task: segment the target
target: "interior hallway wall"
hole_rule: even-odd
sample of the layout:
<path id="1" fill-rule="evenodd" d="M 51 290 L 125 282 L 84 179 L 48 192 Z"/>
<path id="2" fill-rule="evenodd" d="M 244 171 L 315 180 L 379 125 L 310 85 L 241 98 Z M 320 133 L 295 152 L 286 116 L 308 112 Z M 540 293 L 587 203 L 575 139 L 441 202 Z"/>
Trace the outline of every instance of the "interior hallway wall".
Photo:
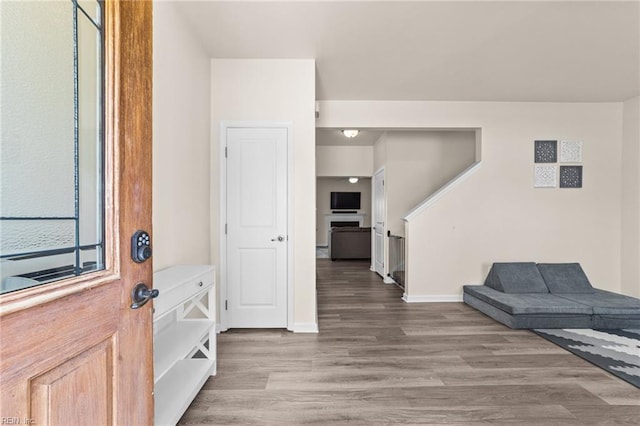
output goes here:
<path id="1" fill-rule="evenodd" d="M 575 103 L 407 102 L 325 101 L 320 106 L 323 113 L 318 121 L 321 127 L 446 128 L 480 128 L 482 133 L 482 164 L 478 170 L 417 217 L 410 225 L 408 240 L 411 263 L 407 272 L 408 291 L 418 299 L 461 299 L 462 285 L 482 283 L 492 263 L 500 261 L 580 262 L 594 285 L 602 289 L 621 291 L 620 269 L 621 249 L 621 169 L 623 108 L 621 103 Z M 583 189 L 534 188 L 534 143 L 536 139 L 562 139 L 582 141 L 584 145 L 583 168 Z M 390 152 L 394 149 L 389 143 L 386 150 Z"/>
<path id="2" fill-rule="evenodd" d="M 334 177 L 345 176 L 368 177 L 372 176 L 373 170 L 373 146 L 316 146 L 316 175 L 319 177 Z"/>
<path id="3" fill-rule="evenodd" d="M 475 161 L 475 132 L 471 130 L 463 131 L 388 131 L 386 140 L 388 149 L 385 167 L 385 190 L 387 194 L 387 228 L 392 234 L 404 236 L 404 216 L 426 198 L 449 181 Z"/>
<path id="4" fill-rule="evenodd" d="M 212 220 L 211 239 L 213 264 L 219 264 L 219 209 L 220 179 L 218 166 L 220 162 L 220 121 L 291 122 L 293 127 L 293 186 L 292 190 L 294 234 L 289 240 L 293 247 L 293 281 L 294 303 L 293 331 L 317 331 L 315 279 L 315 220 L 316 184 L 315 161 L 315 61 L 306 59 L 261 60 L 257 59 L 211 59 L 211 78 L 212 184 Z"/>
<path id="5" fill-rule="evenodd" d="M 154 2 L 153 25 L 153 233 L 153 257 L 154 271 L 178 264 L 207 264 L 211 263 L 210 250 L 210 178 L 210 101 L 210 59 L 188 26 L 181 18 L 172 2 Z"/>
<path id="6" fill-rule="evenodd" d="M 623 106 L 623 136 L 622 159 L 622 246 L 621 271 L 622 291 L 630 295 L 640 297 L 640 97 L 635 97 L 625 102 Z"/>

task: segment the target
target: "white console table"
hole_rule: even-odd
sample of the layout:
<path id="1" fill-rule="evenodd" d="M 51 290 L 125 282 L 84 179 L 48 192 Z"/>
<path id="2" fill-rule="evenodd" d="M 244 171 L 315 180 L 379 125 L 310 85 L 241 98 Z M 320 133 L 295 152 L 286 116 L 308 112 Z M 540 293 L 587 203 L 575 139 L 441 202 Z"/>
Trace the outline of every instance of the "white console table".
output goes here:
<path id="1" fill-rule="evenodd" d="M 154 301 L 154 376 L 155 426 L 176 425 L 209 376 L 216 375 L 216 313 L 215 282 L 214 267 L 207 265 L 183 265 L 168 268 L 155 273 L 153 287 L 159 290 L 159 295 Z"/>

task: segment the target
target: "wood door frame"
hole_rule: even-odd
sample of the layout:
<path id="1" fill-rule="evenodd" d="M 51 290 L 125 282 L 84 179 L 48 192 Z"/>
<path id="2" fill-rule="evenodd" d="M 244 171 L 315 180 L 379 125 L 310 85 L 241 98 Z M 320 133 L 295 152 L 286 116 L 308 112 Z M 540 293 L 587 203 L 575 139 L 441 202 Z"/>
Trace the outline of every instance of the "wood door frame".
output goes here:
<path id="1" fill-rule="evenodd" d="M 293 247 L 294 237 L 293 214 L 294 209 L 293 184 L 293 161 L 294 157 L 293 140 L 293 126 L 291 122 L 238 121 L 221 121 L 219 137 L 219 159 L 220 171 L 218 176 L 220 184 L 219 205 L 219 222 L 218 226 L 219 238 L 219 257 L 220 263 L 218 268 L 219 274 L 219 304 L 220 320 L 218 326 L 218 331 L 228 331 L 228 325 L 226 303 L 228 293 L 227 284 L 227 237 L 226 233 L 227 213 L 227 163 L 224 149 L 227 145 L 227 130 L 233 128 L 283 128 L 287 130 L 287 232 L 288 240 L 287 255 L 287 330 L 292 331 L 294 324 L 294 293 L 293 289 L 294 277 L 294 252 Z M 212 224 L 214 230 L 217 224 Z"/>
<path id="2" fill-rule="evenodd" d="M 73 306 L 73 301 L 83 302 L 113 286 L 120 286 L 120 300 L 113 301 L 119 308 L 118 318 L 127 317 L 116 331 L 131 341 L 144 342 L 145 349 L 142 353 L 130 354 L 116 346 L 116 352 L 124 361 L 114 372 L 115 378 L 134 377 L 147 387 L 134 389 L 117 388 L 119 401 L 130 401 L 129 405 L 114 403 L 113 424 L 125 424 L 133 421 L 147 423 L 153 419 L 153 376 L 152 309 L 151 304 L 134 312 L 129 309 L 131 289 L 136 282 L 152 283 L 152 260 L 136 265 L 130 258 L 130 235 L 141 226 L 151 233 L 152 123 L 151 97 L 152 90 L 152 2 L 148 0 L 132 1 L 107 0 L 103 3 L 104 23 L 104 141 L 104 243 L 105 269 L 91 273 L 17 291 L 0 296 L 0 320 L 19 315 L 28 315 L 27 309 L 39 309 L 54 302 Z M 10 373 L 13 367 L 4 365 Z"/>
<path id="3" fill-rule="evenodd" d="M 115 166 L 114 199 L 118 200 L 118 206 L 129 206 L 114 213 L 119 217 L 118 225 L 119 245 L 115 251 L 120 260 L 120 275 L 131 281 L 126 284 L 130 292 L 122 292 L 121 306 L 126 307 L 126 315 L 139 311 L 135 326 L 119 332 L 133 341 L 144 339 L 146 333 L 150 332 L 149 346 L 145 352 L 136 357 L 138 366 L 127 362 L 128 369 L 116 373 L 121 376 L 144 378 L 146 389 L 136 389 L 126 390 L 124 400 L 139 398 L 140 404 L 136 411 L 118 409 L 117 423 L 129 423 L 133 419 L 140 423 L 147 421 L 147 414 L 152 421 L 154 416 L 153 335 L 153 304 L 148 304 L 134 311 L 129 308 L 131 301 L 131 290 L 136 283 L 146 283 L 152 288 L 153 274 L 153 257 L 142 263 L 135 263 L 131 258 L 131 237 L 136 230 L 145 229 L 153 238 L 152 219 L 152 130 L 153 116 L 152 112 L 153 58 L 153 2 L 149 0 L 126 1 L 118 0 L 108 0 L 106 4 L 111 14 L 107 27 L 112 34 L 107 40 L 106 53 L 113 52 L 106 58 L 113 61 L 113 75 L 108 75 L 108 85 L 112 86 L 112 92 L 108 91 L 110 109 L 105 112 L 114 122 L 107 121 L 113 134 Z"/>

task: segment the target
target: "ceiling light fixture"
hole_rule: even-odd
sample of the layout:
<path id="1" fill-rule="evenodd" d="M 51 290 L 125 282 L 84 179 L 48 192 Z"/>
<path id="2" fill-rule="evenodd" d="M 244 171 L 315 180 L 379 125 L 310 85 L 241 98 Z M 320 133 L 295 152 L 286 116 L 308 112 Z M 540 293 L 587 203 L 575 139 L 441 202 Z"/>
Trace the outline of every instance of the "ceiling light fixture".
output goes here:
<path id="1" fill-rule="evenodd" d="M 359 178 L 357 177 L 350 177 L 349 180 L 350 183 L 354 184 L 358 182 L 359 180 Z"/>
<path id="2" fill-rule="evenodd" d="M 357 136 L 359 134 L 359 130 L 353 129 L 345 129 L 341 131 L 343 133 L 345 137 L 349 138 L 353 138 Z"/>

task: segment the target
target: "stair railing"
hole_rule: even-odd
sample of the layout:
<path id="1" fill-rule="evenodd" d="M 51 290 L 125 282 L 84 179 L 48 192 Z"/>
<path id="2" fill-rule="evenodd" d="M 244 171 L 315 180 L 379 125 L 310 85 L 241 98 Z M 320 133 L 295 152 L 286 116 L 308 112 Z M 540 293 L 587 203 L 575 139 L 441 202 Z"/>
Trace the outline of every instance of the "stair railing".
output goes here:
<path id="1" fill-rule="evenodd" d="M 390 231 L 387 231 L 387 235 L 389 239 L 389 270 L 388 275 L 400 288 L 405 289 L 405 249 L 405 238 L 397 235 L 392 235 Z"/>

